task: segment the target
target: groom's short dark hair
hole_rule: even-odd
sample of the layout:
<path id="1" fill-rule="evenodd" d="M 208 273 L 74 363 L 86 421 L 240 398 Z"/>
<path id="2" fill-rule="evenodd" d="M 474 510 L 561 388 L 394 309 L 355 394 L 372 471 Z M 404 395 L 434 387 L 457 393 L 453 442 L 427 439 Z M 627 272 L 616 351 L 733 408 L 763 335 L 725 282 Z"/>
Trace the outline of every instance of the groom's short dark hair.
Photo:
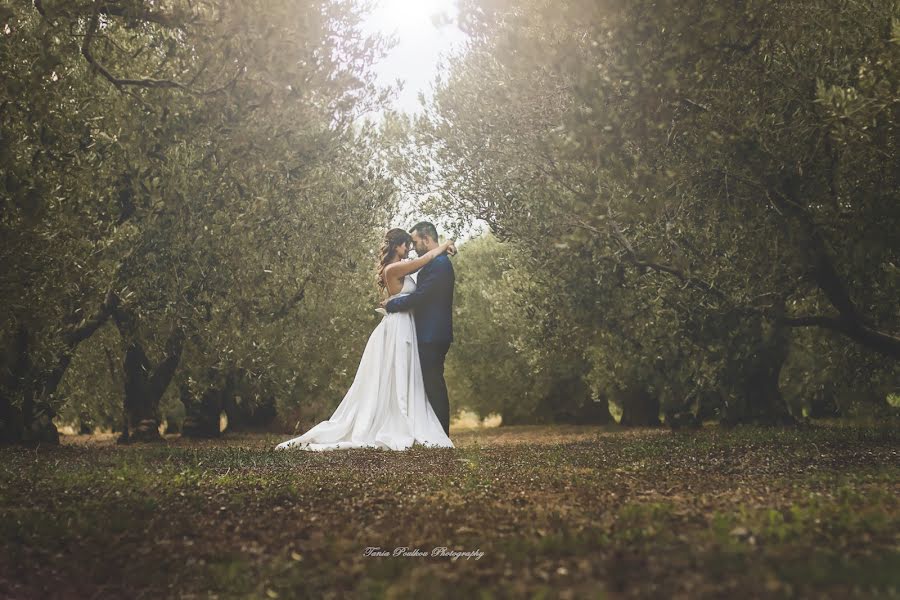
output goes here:
<path id="1" fill-rule="evenodd" d="M 414 225 L 409 231 L 410 234 L 417 233 L 421 236 L 426 235 L 436 242 L 440 241 L 439 240 L 437 231 L 435 227 L 432 223 L 426 221 L 422 221 Z"/>

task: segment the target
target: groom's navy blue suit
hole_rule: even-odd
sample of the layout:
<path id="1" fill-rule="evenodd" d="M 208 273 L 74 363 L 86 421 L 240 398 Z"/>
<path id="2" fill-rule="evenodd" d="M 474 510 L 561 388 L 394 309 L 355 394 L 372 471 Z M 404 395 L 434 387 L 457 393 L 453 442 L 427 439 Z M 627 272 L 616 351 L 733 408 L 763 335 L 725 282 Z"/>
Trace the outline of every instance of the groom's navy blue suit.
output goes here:
<path id="1" fill-rule="evenodd" d="M 416 290 L 410 294 L 393 299 L 384 306 L 388 312 L 399 312 L 414 310 L 419 355 L 426 394 L 445 431 L 449 436 L 449 402 L 444 375 L 444 361 L 453 339 L 452 330 L 452 305 L 455 276 L 450 259 L 445 253 L 434 259 L 420 270 L 416 282 Z"/>

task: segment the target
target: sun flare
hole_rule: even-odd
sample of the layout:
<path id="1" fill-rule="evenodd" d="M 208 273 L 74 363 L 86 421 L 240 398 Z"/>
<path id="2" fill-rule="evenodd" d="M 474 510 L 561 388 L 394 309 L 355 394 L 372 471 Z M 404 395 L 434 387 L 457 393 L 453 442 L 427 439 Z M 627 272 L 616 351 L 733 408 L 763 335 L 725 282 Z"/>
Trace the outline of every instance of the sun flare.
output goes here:
<path id="1" fill-rule="evenodd" d="M 370 4 L 371 10 L 363 23 L 365 32 L 393 38 L 396 43 L 384 58 L 374 65 L 380 84 L 389 85 L 397 81 L 403 82 L 403 89 L 396 98 L 395 107 L 406 112 L 416 112 L 421 109 L 418 99 L 419 93 L 427 93 L 437 73 L 440 59 L 461 46 L 466 36 L 455 24 L 458 8 L 456 0 L 379 0 Z"/>

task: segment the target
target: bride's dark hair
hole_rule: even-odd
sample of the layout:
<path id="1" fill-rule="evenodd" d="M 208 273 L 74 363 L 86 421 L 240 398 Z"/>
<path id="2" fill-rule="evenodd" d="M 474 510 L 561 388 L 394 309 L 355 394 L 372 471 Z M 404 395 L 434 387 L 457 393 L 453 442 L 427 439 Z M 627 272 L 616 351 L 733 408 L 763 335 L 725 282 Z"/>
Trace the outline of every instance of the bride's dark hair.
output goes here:
<path id="1" fill-rule="evenodd" d="M 387 265 L 390 264 L 396 253 L 397 248 L 412 243 L 412 236 L 406 231 L 400 228 L 395 228 L 388 231 L 383 238 L 380 250 L 379 259 L 377 270 L 377 283 L 382 293 L 386 292 L 387 286 L 384 277 L 384 272 Z"/>

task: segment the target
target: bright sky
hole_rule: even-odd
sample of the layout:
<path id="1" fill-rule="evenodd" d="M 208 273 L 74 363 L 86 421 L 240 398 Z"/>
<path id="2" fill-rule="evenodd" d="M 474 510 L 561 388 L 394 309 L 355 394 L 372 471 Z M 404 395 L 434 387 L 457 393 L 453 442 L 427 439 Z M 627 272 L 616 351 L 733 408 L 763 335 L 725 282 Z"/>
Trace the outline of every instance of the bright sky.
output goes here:
<path id="1" fill-rule="evenodd" d="M 381 85 L 391 85 L 399 79 L 404 82 L 402 90 L 394 101 L 395 108 L 406 113 L 421 113 L 423 109 L 418 99 L 419 92 L 430 98 L 435 78 L 438 74 L 441 58 L 460 50 L 467 37 L 455 24 L 458 10 L 456 0 L 372 0 L 374 7 L 372 12 L 362 25 L 365 32 L 396 36 L 397 43 L 386 57 L 374 67 Z M 421 198 L 411 197 L 401 202 L 401 213 L 395 216 L 392 226 L 406 227 L 428 215 L 419 214 L 418 205 Z M 472 224 L 469 231 L 461 232 L 460 245 L 484 225 L 479 222 Z M 431 217 L 441 234 L 447 233 L 440 218 Z"/>
<path id="2" fill-rule="evenodd" d="M 395 107 L 408 113 L 421 112 L 421 107 L 417 99 L 420 92 L 430 95 L 431 86 L 438 71 L 438 63 L 442 54 L 448 54 L 453 48 L 462 45 L 466 35 L 454 25 L 457 13 L 456 0 L 373 0 L 374 9 L 363 25 L 364 29 L 373 33 L 377 32 L 386 35 L 396 35 L 398 43 L 392 50 L 375 68 L 381 84 L 390 84 L 399 79 L 404 81 L 403 90 L 395 101 Z M 449 18 L 450 23 L 436 25 L 434 19 L 443 15 Z"/>

